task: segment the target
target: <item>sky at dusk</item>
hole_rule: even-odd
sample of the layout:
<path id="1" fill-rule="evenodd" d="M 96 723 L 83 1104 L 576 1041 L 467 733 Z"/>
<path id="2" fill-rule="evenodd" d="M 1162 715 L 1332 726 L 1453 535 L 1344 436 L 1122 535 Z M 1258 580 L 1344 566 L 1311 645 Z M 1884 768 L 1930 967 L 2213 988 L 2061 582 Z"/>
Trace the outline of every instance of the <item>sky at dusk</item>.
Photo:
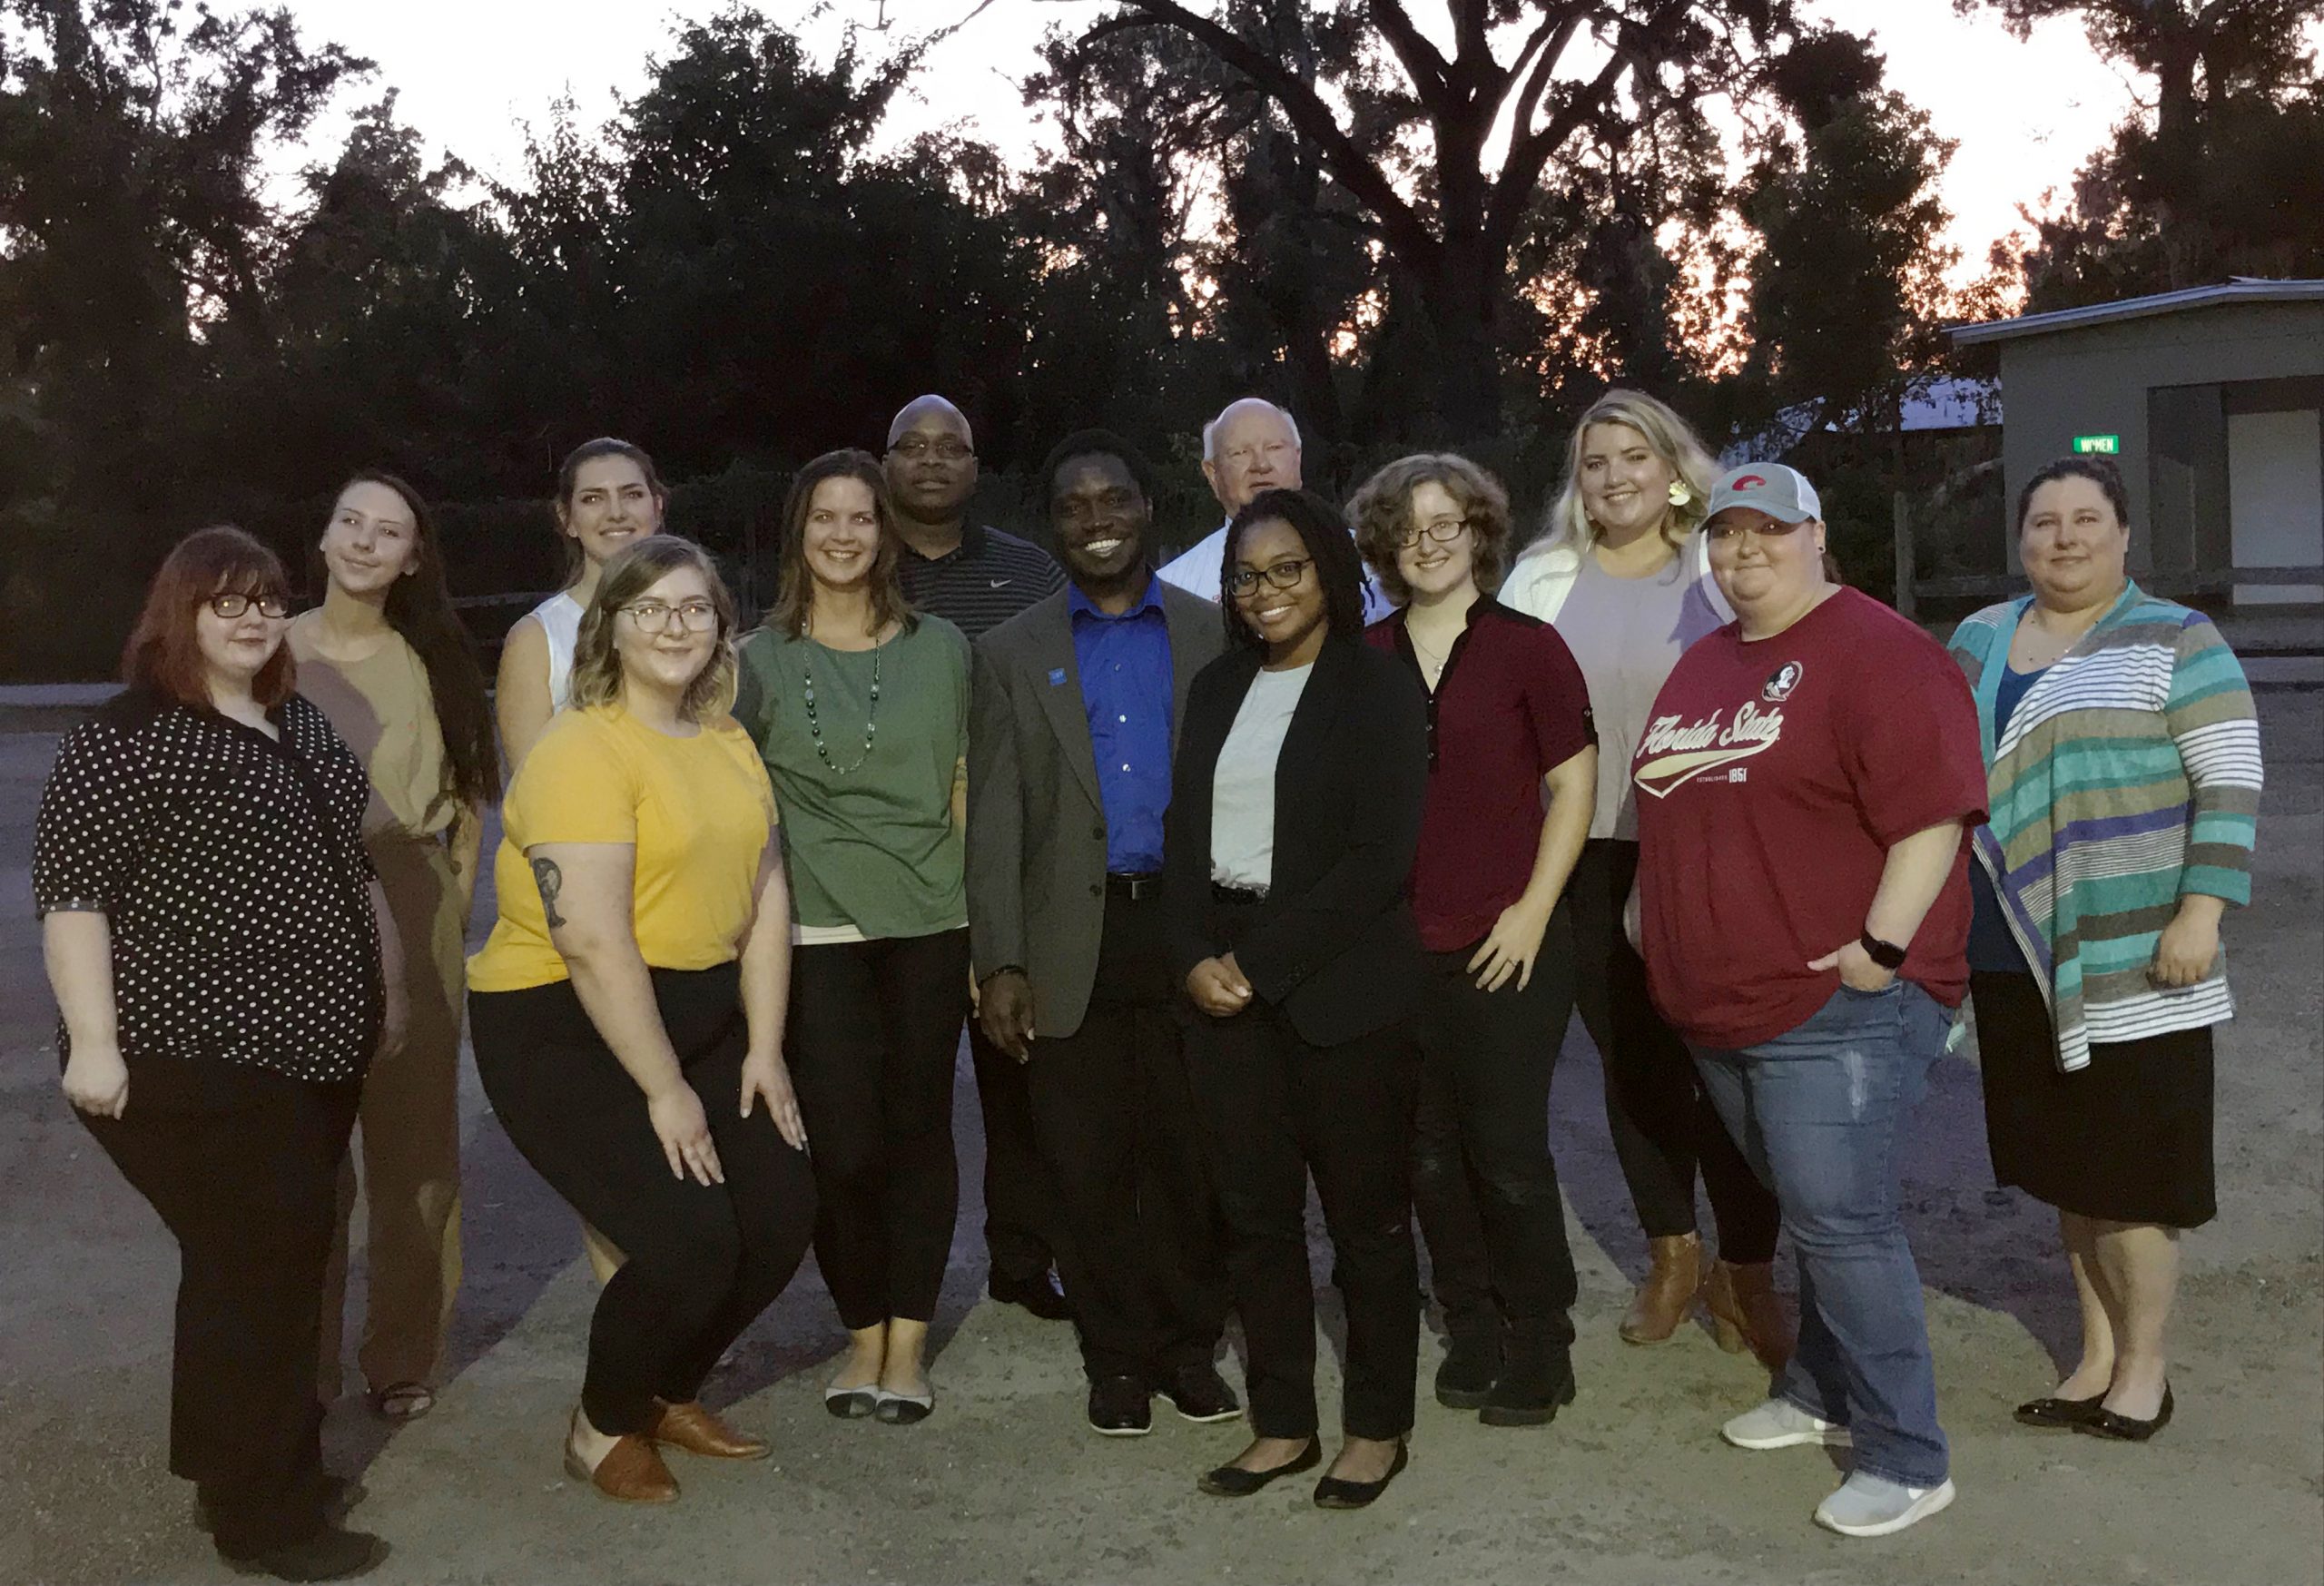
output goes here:
<path id="1" fill-rule="evenodd" d="M 514 182 L 522 176 L 523 123 L 545 123 L 552 100 L 569 93 L 589 127 L 643 86 L 647 58 L 665 53 L 676 21 L 716 14 L 720 0 L 656 5 L 617 0 L 290 0 L 310 40 L 330 39 L 379 63 L 376 84 L 346 96 L 347 106 L 398 88 L 399 115 L 428 135 L 432 150 L 452 152 L 489 177 Z M 2018 224 L 2017 205 L 2040 206 L 2045 189 L 2063 190 L 2073 171 L 2130 109 L 2142 85 L 2095 57 L 2075 23 L 2049 24 L 2021 45 L 1989 17 L 1963 21 L 1947 0 L 1820 0 L 1807 9 L 1836 25 L 1874 34 L 1887 56 L 1890 82 L 1929 113 L 1937 132 L 1959 143 L 1944 185 L 1966 274 L 1982 263 L 1989 241 Z M 1045 27 L 1081 24 L 1109 10 L 1104 0 L 999 0 L 933 54 L 911 101 L 891 116 L 891 137 L 950 123 L 1021 159 L 1050 136 L 1016 91 Z M 828 58 L 847 22 L 872 23 L 881 0 L 761 0 L 767 16 L 799 29 L 821 58 Z M 886 0 L 886 15 L 900 31 L 922 34 L 973 12 L 976 0 Z M 319 126 L 310 154 L 324 156 L 345 129 L 343 114 Z"/>

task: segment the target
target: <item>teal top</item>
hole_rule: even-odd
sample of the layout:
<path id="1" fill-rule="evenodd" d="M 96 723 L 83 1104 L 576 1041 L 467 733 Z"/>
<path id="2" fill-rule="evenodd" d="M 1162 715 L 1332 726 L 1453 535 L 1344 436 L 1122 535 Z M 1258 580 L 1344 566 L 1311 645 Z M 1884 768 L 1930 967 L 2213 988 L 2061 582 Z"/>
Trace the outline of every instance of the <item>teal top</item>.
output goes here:
<path id="1" fill-rule="evenodd" d="M 970 693 L 970 651 L 965 635 L 950 622 L 925 615 L 876 649 L 850 653 L 762 627 L 742 640 L 735 716 L 757 745 L 774 788 L 793 909 L 794 938 L 805 941 L 920 937 L 966 924 L 962 840 L 951 818 L 952 790 L 965 757 Z"/>

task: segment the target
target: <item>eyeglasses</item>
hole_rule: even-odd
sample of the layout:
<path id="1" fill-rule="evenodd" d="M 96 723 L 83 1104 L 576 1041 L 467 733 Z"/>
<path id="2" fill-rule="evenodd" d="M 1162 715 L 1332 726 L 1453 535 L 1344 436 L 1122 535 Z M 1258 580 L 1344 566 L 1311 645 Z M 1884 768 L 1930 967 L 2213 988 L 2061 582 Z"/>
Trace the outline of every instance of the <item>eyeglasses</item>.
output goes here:
<path id="1" fill-rule="evenodd" d="M 956 438 L 948 437 L 931 440 L 923 436 L 915 434 L 903 437 L 890 446 L 891 454 L 916 462 L 931 457 L 945 463 L 959 463 L 974 455 L 971 448 Z"/>
<path id="2" fill-rule="evenodd" d="M 267 593 L 254 595 L 242 592 L 222 592 L 211 596 L 206 603 L 210 610 L 221 619 L 230 620 L 241 618 L 254 605 L 262 616 L 271 619 L 280 619 L 289 616 L 290 610 L 289 600 L 280 594 Z"/>
<path id="3" fill-rule="evenodd" d="M 1423 537 L 1440 544 L 1452 543 L 1470 527 L 1469 520 L 1462 517 L 1438 520 L 1404 530 L 1397 540 L 1398 548 L 1412 548 L 1421 544 Z"/>
<path id="4" fill-rule="evenodd" d="M 628 615 L 642 632 L 656 635 L 668 631 L 672 618 L 676 617 L 683 632 L 696 633 L 711 631 L 717 626 L 718 615 L 715 606 L 705 600 L 688 601 L 675 606 L 648 599 L 617 608 Z"/>
<path id="5" fill-rule="evenodd" d="M 1737 520 L 1721 518 L 1706 525 L 1704 531 L 1709 539 L 1716 542 L 1732 542 L 1747 533 L 1762 539 L 1787 537 L 1805 526 L 1803 522 L 1788 522 L 1775 518 L 1761 524 L 1753 524 Z"/>
<path id="6" fill-rule="evenodd" d="M 1305 571 L 1313 565 L 1313 558 L 1288 558 L 1275 563 L 1262 569 L 1237 567 L 1227 574 L 1226 583 L 1230 592 L 1237 597 L 1246 595 L 1256 589 L 1262 577 L 1276 590 L 1290 590 L 1298 585 Z"/>

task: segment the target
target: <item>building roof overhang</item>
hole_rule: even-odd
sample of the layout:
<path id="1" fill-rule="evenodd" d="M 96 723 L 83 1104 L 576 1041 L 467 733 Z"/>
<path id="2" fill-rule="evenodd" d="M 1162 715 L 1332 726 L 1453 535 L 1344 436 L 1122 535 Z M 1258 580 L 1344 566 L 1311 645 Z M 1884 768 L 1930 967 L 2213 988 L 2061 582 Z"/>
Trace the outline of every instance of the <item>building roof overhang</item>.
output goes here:
<path id="1" fill-rule="evenodd" d="M 2224 283 L 1999 320 L 1965 324 L 1947 328 L 1946 333 L 1956 344 L 1968 346 L 2230 304 L 2324 300 L 2324 281 L 2236 277 Z"/>

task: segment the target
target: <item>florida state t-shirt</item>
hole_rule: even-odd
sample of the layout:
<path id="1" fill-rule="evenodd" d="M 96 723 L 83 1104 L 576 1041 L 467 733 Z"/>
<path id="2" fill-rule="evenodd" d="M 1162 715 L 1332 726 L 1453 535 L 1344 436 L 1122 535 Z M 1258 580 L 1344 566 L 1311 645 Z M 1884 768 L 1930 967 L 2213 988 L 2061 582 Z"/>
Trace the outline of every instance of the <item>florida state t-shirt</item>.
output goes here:
<path id="1" fill-rule="evenodd" d="M 1732 623 L 1687 650 L 1660 690 L 1631 767 L 1638 805 L 1642 944 L 1654 1002 L 1691 1043 L 1718 1049 L 1755 1046 L 1799 1026 L 1832 997 L 1839 975 L 1807 965 L 1860 936 L 1890 848 L 1897 840 L 1948 821 L 1975 823 L 1985 819 L 1986 783 L 1974 704 L 1960 668 L 1921 630 L 1868 596 L 1845 587 L 1779 635 L 1748 643 Z M 1965 942 L 1971 911 L 1965 841 L 1942 892 L 1913 938 L 1901 973 L 1948 1006 L 1958 1006 L 1966 985 Z"/>

